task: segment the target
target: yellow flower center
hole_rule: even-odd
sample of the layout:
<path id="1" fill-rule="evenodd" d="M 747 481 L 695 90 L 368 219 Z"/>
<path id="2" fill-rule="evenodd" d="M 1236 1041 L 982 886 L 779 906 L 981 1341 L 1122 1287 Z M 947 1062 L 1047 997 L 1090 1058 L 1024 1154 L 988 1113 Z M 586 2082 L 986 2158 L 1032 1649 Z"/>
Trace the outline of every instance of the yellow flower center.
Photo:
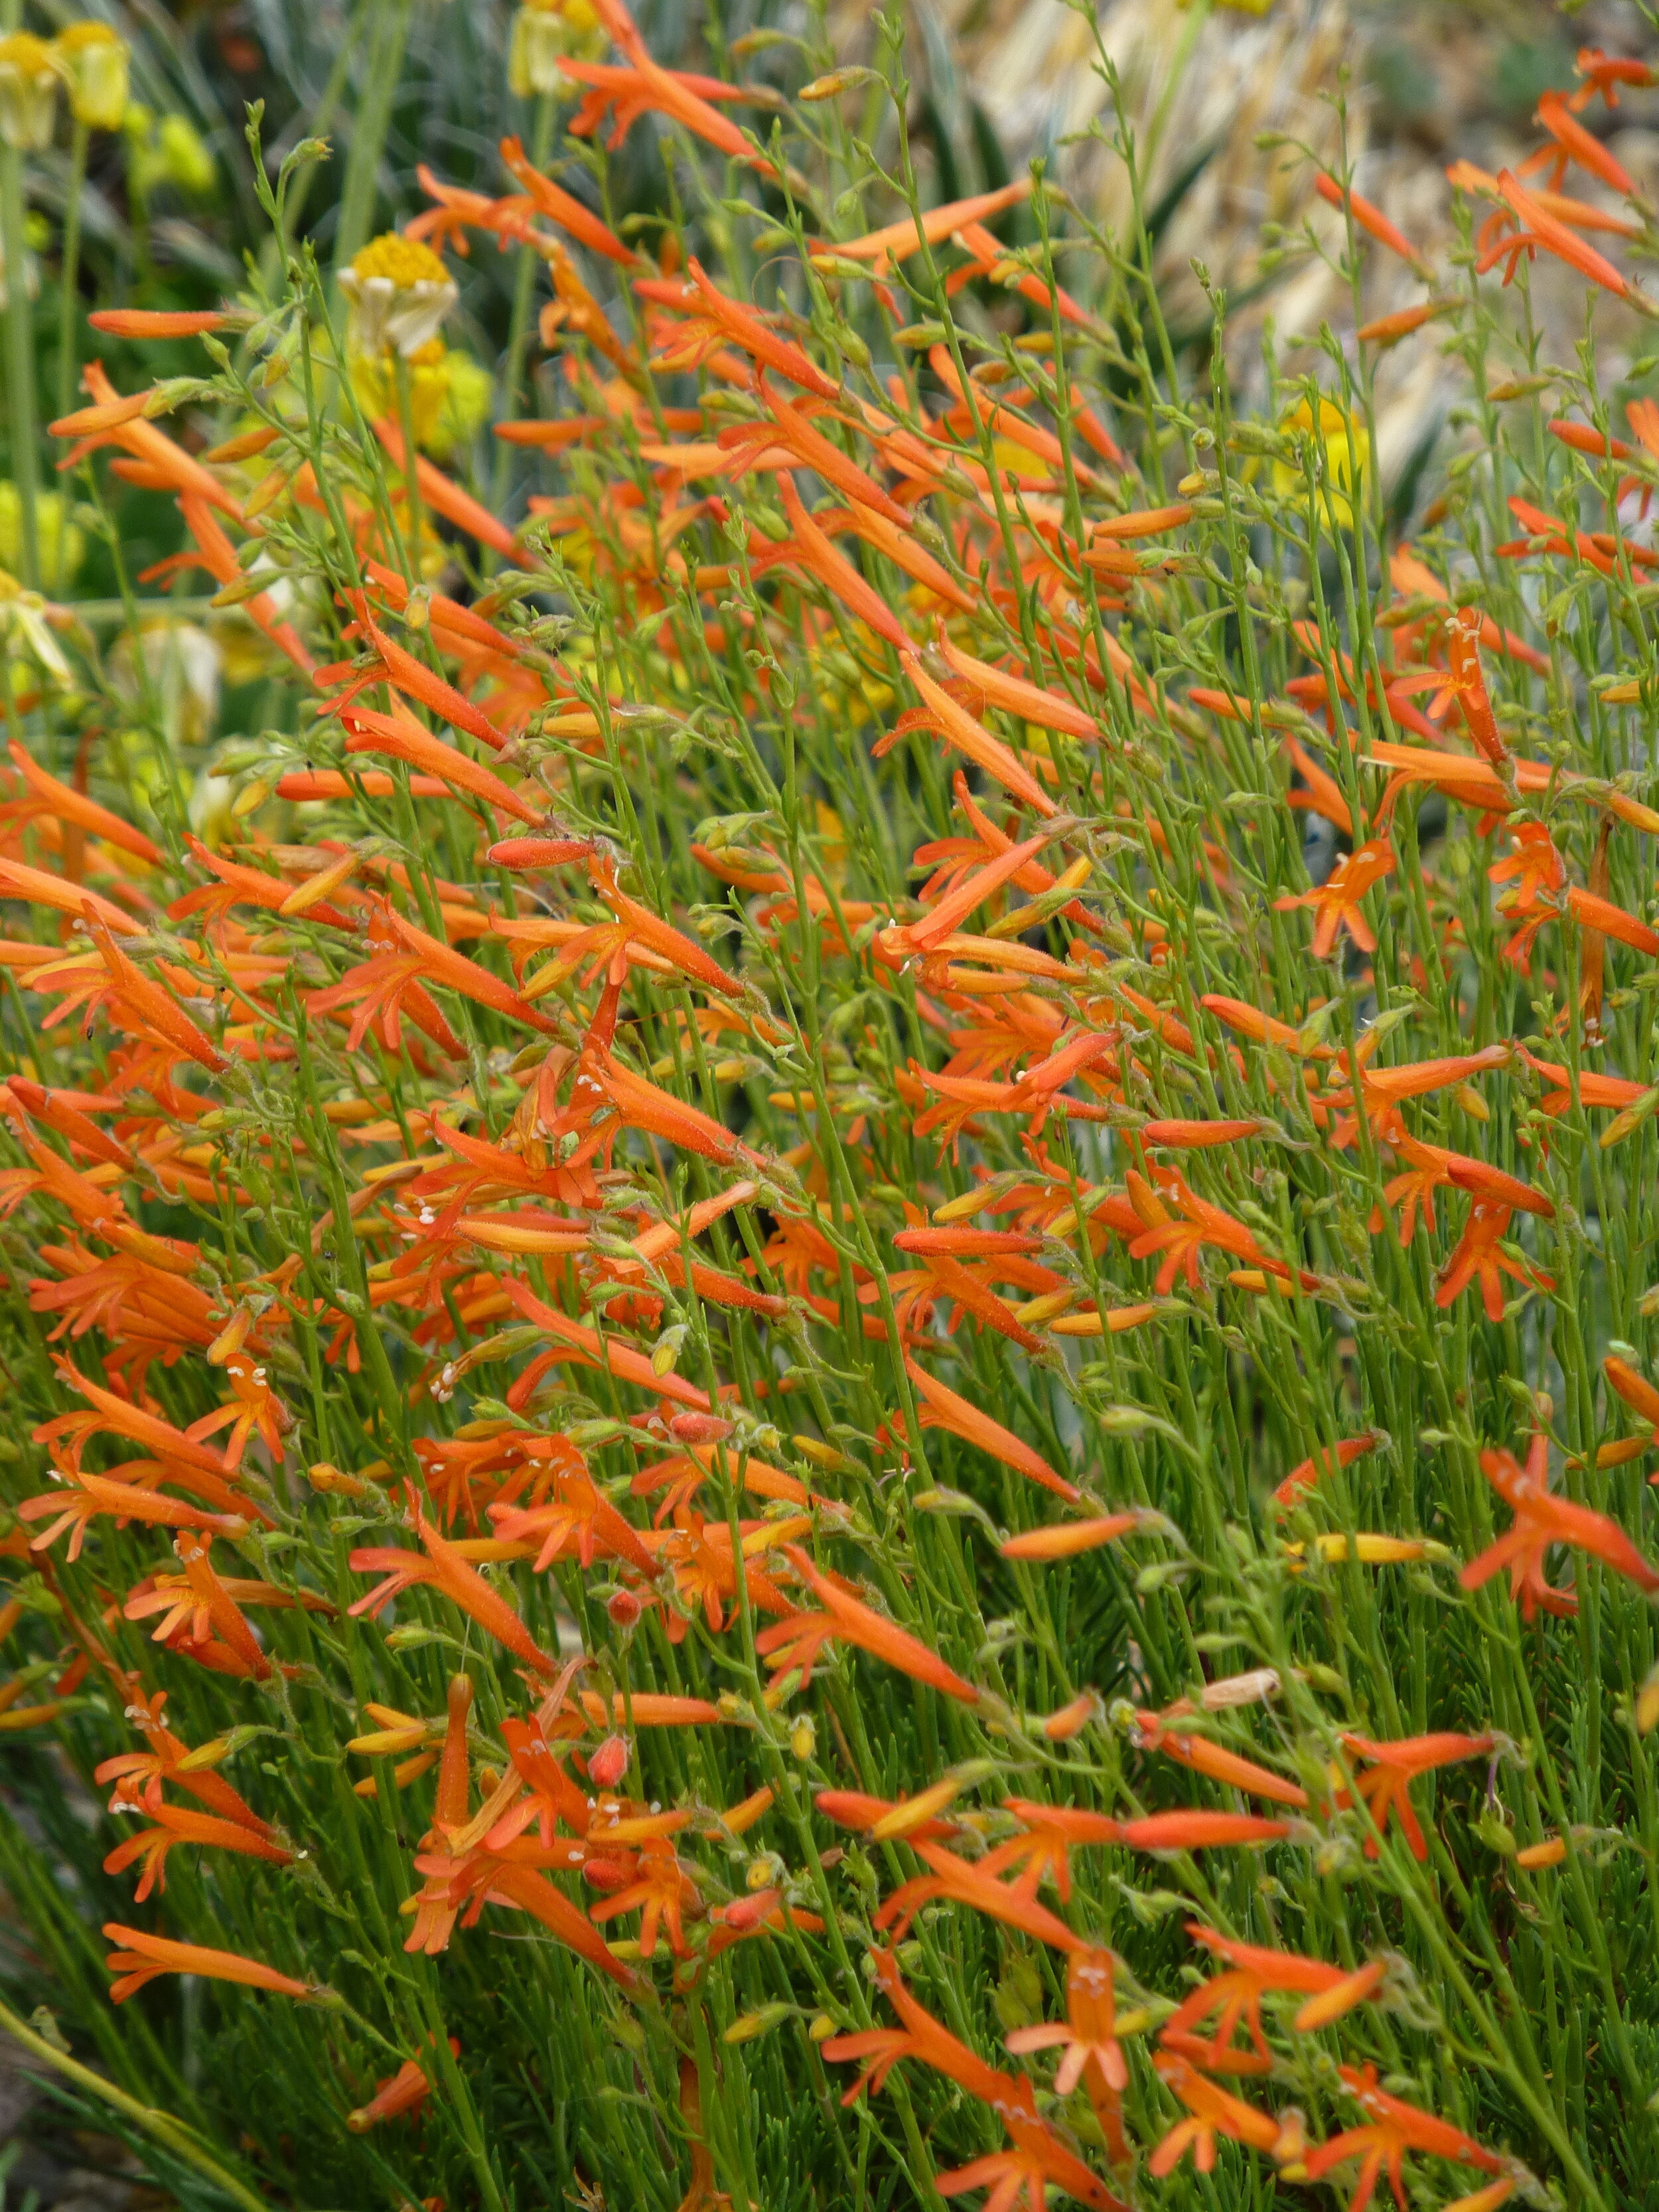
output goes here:
<path id="1" fill-rule="evenodd" d="M 35 77 L 54 75 L 54 57 L 52 46 L 48 42 L 31 33 L 18 32 L 0 39 L 0 69 L 9 68 L 21 76 Z"/>
<path id="2" fill-rule="evenodd" d="M 392 231 L 374 240 L 355 254 L 350 265 L 355 274 L 364 280 L 385 277 L 402 290 L 426 282 L 441 284 L 449 281 L 442 259 L 428 246 Z"/>
<path id="3" fill-rule="evenodd" d="M 57 43 L 60 51 L 71 55 L 100 46 L 123 45 L 118 34 L 105 23 L 94 20 L 83 20 L 68 26 L 58 36 Z"/>

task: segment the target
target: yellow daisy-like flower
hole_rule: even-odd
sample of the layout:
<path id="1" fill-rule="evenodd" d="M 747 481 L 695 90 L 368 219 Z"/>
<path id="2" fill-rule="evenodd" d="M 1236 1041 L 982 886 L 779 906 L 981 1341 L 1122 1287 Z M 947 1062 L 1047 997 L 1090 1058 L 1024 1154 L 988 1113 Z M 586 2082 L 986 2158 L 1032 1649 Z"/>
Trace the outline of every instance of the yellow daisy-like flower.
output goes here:
<path id="1" fill-rule="evenodd" d="M 356 351 L 373 357 L 393 351 L 410 360 L 434 340 L 459 295 L 440 257 L 430 247 L 392 231 L 364 246 L 339 278 L 351 307 L 348 344 Z"/>

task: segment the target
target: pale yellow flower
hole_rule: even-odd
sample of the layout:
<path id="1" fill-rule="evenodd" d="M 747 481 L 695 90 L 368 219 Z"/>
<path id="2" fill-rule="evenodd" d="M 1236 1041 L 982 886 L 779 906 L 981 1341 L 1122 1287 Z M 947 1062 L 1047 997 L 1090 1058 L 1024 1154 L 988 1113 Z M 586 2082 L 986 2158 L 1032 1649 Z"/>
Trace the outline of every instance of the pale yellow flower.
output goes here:
<path id="1" fill-rule="evenodd" d="M 508 87 L 515 96 L 525 99 L 575 89 L 559 68 L 561 57 L 588 55 L 604 51 L 605 33 L 591 0 L 526 0 L 514 17 L 508 64 Z"/>
<path id="2" fill-rule="evenodd" d="M 88 128 L 113 131 L 120 127 L 128 105 L 130 59 L 128 46 L 110 26 L 90 18 L 68 26 L 55 41 L 60 69 L 67 86 L 70 111 L 76 122 Z"/>
<path id="3" fill-rule="evenodd" d="M 63 495 L 55 490 L 36 494 L 35 517 L 40 572 L 49 581 L 69 582 L 78 570 L 85 551 L 85 534 L 74 520 Z M 15 570 L 21 558 L 21 500 L 15 482 L 0 478 L 0 569 Z"/>
<path id="4" fill-rule="evenodd" d="M 465 350 L 446 348 L 435 338 L 409 357 L 410 417 L 417 447 L 441 461 L 472 437 L 489 417 L 494 386 L 488 371 Z M 366 412 L 372 416 L 395 416 L 398 404 L 395 381 L 388 356 L 356 351 L 349 361 L 353 386 Z"/>
<path id="5" fill-rule="evenodd" d="M 139 634 L 139 648 L 166 735 L 173 746 L 201 744 L 214 734 L 218 718 L 222 676 L 221 655 L 214 640 L 204 628 L 185 621 L 161 620 L 143 624 Z M 109 673 L 116 690 L 136 704 L 143 692 L 132 635 L 127 632 L 117 641 L 109 656 Z"/>
<path id="6" fill-rule="evenodd" d="M 0 141 L 20 152 L 39 152 L 50 143 L 54 123 L 60 70 L 52 44 L 28 33 L 16 32 L 0 39 Z"/>
<path id="7" fill-rule="evenodd" d="M 1333 400 L 1322 397 L 1319 399 L 1317 435 L 1323 447 L 1324 502 L 1327 521 L 1333 527 L 1351 528 L 1353 519 L 1352 502 L 1344 495 L 1354 489 L 1356 477 L 1364 478 L 1373 467 L 1374 458 L 1369 433 L 1364 423 L 1351 416 Z M 1299 468 L 1275 459 L 1271 469 L 1273 491 L 1282 499 L 1292 501 L 1305 492 L 1305 480 Z M 1297 440 L 1315 429 L 1315 417 L 1309 401 L 1305 398 L 1279 420 L 1279 431 Z"/>
<path id="8" fill-rule="evenodd" d="M 48 604 L 39 592 L 27 590 L 11 574 L 0 568 L 0 648 L 3 649 L 12 692 L 39 687 L 35 669 L 50 683 L 62 690 L 72 683 L 71 671 L 50 624 Z M 16 662 L 21 659 L 33 664 L 20 684 Z M 61 621 L 64 610 L 52 610 Z"/>

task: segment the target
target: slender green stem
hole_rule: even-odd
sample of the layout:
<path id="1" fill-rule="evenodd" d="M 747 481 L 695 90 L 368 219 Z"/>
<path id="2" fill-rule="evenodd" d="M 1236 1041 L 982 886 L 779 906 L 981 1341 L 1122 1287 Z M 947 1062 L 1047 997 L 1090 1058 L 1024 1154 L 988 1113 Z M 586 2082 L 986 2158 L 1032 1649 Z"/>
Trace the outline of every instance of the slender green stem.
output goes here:
<path id="1" fill-rule="evenodd" d="M 501 373 L 501 420 L 509 422 L 518 419 L 525 398 L 524 368 L 536 273 L 541 257 L 527 244 L 520 247 L 516 260 L 511 325 Z M 544 167 L 550 150 L 556 110 L 554 96 L 543 93 L 537 101 L 531 159 L 538 168 Z M 500 442 L 492 474 L 491 504 L 497 514 L 505 507 L 511 478 L 514 447 L 504 439 Z"/>
<path id="2" fill-rule="evenodd" d="M 40 481 L 32 309 L 26 279 L 23 166 L 21 151 L 13 146 L 0 147 L 0 234 L 3 235 L 6 291 L 6 365 L 10 459 L 19 500 L 21 580 L 32 589 L 40 587 L 38 504 Z"/>
<path id="3" fill-rule="evenodd" d="M 126 2118 L 173 2155 L 187 2163 L 246 2212 L 268 2212 L 265 2201 L 201 2146 L 185 2126 L 173 2117 L 148 2106 L 40 2035 L 4 2003 L 0 2002 L 0 2030 L 22 2045 L 33 2057 L 85 2094 Z"/>
<path id="4" fill-rule="evenodd" d="M 86 179 L 89 127 L 78 120 L 73 124 L 70 172 L 61 248 L 58 414 L 64 416 L 72 410 L 78 377 L 79 260 L 82 204 Z M 70 537 L 65 514 L 58 531 L 55 591 L 61 595 L 64 587 Z"/>
<path id="5" fill-rule="evenodd" d="M 404 447 L 404 473 L 408 507 L 405 531 L 411 574 L 418 581 L 420 572 L 420 542 L 422 526 L 422 505 L 419 489 L 418 457 L 413 415 L 410 367 L 408 359 L 400 352 L 394 355 L 394 371 L 400 430 Z"/>

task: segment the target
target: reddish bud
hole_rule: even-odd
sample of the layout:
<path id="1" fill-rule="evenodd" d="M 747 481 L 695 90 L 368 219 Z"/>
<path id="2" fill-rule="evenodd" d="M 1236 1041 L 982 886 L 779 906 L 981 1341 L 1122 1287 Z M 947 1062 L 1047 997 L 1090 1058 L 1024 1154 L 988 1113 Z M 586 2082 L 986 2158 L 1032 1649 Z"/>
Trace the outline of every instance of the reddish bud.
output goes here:
<path id="1" fill-rule="evenodd" d="M 616 1788 L 626 1772 L 629 1754 L 627 1739 L 621 1735 L 612 1735 L 605 1740 L 587 1759 L 589 1778 L 600 1788 L 609 1790 Z"/>
<path id="2" fill-rule="evenodd" d="M 711 1444 L 721 1442 L 732 1434 L 732 1424 L 712 1414 L 687 1410 L 672 1416 L 667 1425 L 669 1435 L 678 1443 L 690 1445 Z"/>
<path id="3" fill-rule="evenodd" d="M 606 1611 L 613 1626 L 623 1630 L 633 1629 L 641 1617 L 643 1607 L 641 1601 L 631 1590 L 619 1589 L 613 1593 L 607 1601 Z"/>

